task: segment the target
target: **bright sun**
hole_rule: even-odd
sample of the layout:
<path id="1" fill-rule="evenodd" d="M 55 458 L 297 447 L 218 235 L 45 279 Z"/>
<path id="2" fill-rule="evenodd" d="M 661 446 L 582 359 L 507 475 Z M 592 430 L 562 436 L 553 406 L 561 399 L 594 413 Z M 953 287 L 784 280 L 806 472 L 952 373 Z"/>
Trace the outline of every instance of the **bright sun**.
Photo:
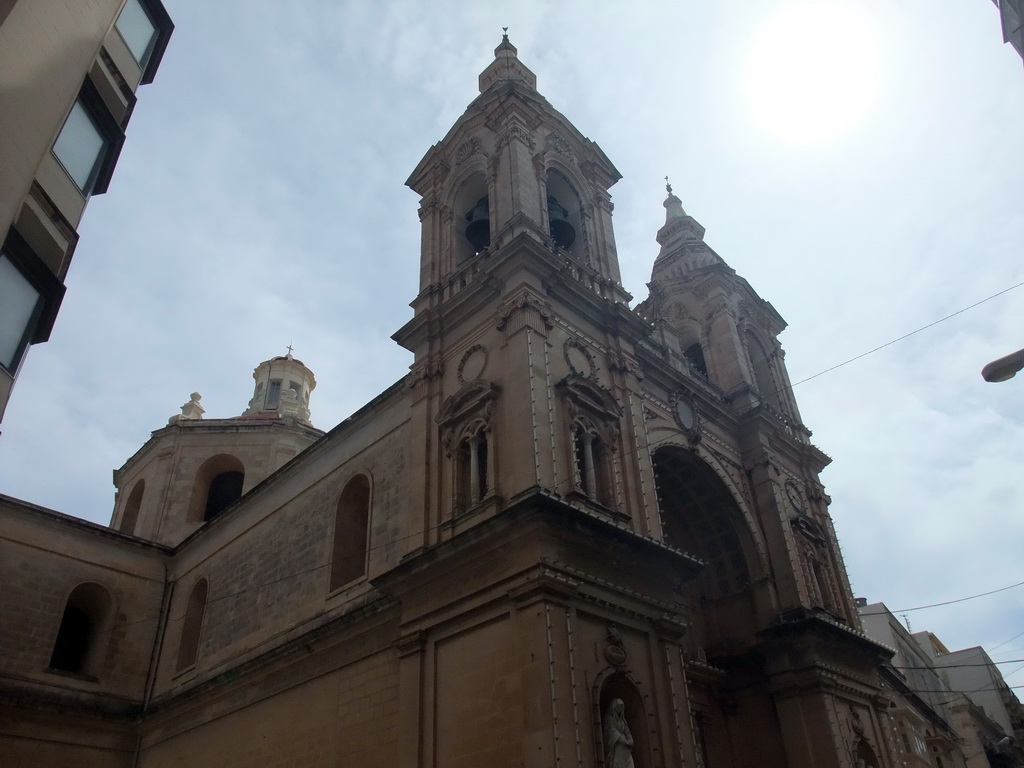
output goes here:
<path id="1" fill-rule="evenodd" d="M 855 4 L 838 0 L 806 0 L 785 7 L 760 30 L 752 46 L 747 64 L 746 83 L 748 102 L 756 120 L 765 130 L 788 142 L 805 144 L 836 138 L 856 126 L 869 111 L 877 88 L 877 60 L 874 34 L 863 11 Z"/>

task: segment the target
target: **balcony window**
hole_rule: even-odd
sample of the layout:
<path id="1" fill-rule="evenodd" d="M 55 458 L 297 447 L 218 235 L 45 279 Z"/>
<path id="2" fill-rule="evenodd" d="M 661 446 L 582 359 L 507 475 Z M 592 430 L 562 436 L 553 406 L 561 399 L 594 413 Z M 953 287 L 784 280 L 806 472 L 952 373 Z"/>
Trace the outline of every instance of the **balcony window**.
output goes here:
<path id="1" fill-rule="evenodd" d="M 150 15 L 139 0 L 128 0 L 120 14 L 115 25 L 117 30 L 141 68 L 145 68 L 153 49 L 157 34 L 157 27 Z"/>
<path id="2" fill-rule="evenodd" d="M 42 303 L 40 292 L 36 289 L 5 254 L 0 254 L 0 365 L 10 371 L 15 370 L 29 342 L 37 320 Z"/>

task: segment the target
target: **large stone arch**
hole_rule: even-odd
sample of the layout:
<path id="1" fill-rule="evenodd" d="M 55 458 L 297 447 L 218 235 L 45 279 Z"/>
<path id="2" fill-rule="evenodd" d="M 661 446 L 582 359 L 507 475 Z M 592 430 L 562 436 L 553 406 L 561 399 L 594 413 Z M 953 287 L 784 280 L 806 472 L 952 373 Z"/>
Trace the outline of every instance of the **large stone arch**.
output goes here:
<path id="1" fill-rule="evenodd" d="M 741 653 L 753 643 L 758 626 L 755 587 L 768 573 L 762 540 L 728 478 L 720 469 L 692 450 L 676 445 L 665 445 L 655 450 L 653 462 L 664 539 L 667 543 L 704 561 L 705 567 L 696 580 L 683 585 L 683 592 L 694 615 L 690 641 L 708 656 L 726 656 Z"/>

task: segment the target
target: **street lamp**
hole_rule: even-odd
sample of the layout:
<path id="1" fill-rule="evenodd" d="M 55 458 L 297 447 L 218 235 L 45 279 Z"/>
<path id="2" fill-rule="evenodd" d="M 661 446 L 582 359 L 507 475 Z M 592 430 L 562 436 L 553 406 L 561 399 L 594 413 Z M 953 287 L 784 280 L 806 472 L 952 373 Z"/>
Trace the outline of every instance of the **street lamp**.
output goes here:
<path id="1" fill-rule="evenodd" d="M 989 382 L 1001 382 L 1014 377 L 1017 372 L 1024 368 L 1024 349 L 1018 351 L 989 363 L 982 370 L 982 375 L 985 380 Z"/>

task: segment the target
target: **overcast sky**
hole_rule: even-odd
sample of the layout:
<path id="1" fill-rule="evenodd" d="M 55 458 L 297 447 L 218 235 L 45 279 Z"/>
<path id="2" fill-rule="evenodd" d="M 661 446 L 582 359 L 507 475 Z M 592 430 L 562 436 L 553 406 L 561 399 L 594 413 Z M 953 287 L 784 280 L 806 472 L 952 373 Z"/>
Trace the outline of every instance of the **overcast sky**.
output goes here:
<path id="1" fill-rule="evenodd" d="M 177 27 L 154 84 L 142 88 L 110 191 L 89 204 L 51 342 L 31 348 L 4 420 L 0 448 L 0 492 L 104 524 L 114 504 L 111 474 L 197 390 L 210 418 L 239 415 L 251 397 L 253 367 L 291 345 L 318 378 L 311 402 L 314 424 L 327 430 L 406 373 L 411 357 L 388 338 L 409 318 L 418 274 L 418 197 L 402 184 L 427 149 L 442 137 L 477 93 L 477 75 L 491 61 L 504 25 L 549 102 L 603 149 L 625 178 L 612 188 L 622 280 L 638 302 L 646 295 L 668 174 L 687 211 L 707 227 L 706 241 L 790 322 L 781 338 L 792 381 L 801 381 L 1024 281 L 1024 64 L 1000 35 L 997 9 L 983 0 L 893 0 L 630 3 L 596 2 L 342 2 L 338 0 L 164 0 Z M 986 362 L 1023 347 L 1024 286 L 795 388 L 803 419 L 834 463 L 822 474 L 855 594 L 899 609 L 952 600 L 1024 581 L 1024 377 L 988 385 L 978 373 Z M 907 614 L 914 630 L 931 629 L 951 648 L 987 645 L 997 660 L 1024 657 L 1024 586 L 964 603 Z"/>

